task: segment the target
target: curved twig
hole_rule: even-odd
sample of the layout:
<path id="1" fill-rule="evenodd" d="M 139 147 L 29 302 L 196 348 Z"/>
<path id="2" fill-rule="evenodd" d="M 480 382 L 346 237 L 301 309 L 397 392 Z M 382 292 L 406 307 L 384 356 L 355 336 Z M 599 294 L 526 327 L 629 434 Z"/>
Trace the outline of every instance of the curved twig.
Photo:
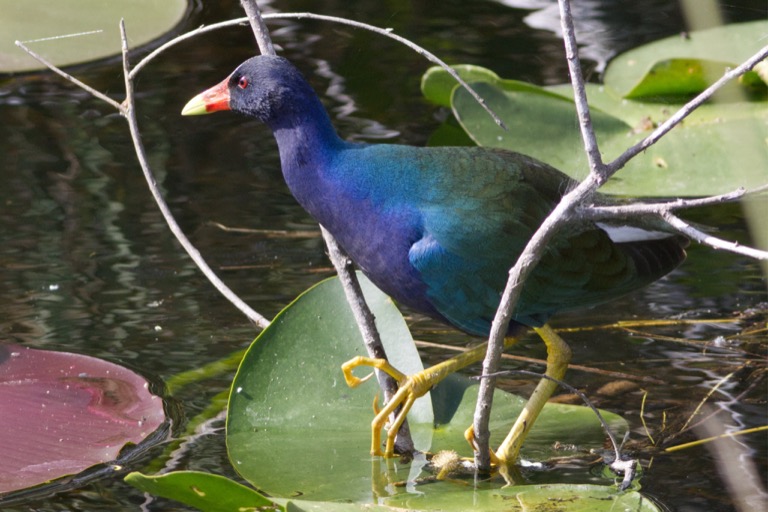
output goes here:
<path id="1" fill-rule="evenodd" d="M 26 46 L 23 42 L 16 40 L 15 45 L 19 47 L 48 68 L 61 76 L 66 80 L 71 82 L 89 93 L 95 97 L 109 104 L 123 114 L 124 106 L 104 94 L 72 76 L 54 65 L 49 61 Z"/>
<path id="2" fill-rule="evenodd" d="M 465 88 L 493 119 L 496 124 L 506 130 L 506 126 L 496 113 L 490 109 L 483 98 L 465 81 L 459 75 L 453 68 L 433 54 L 422 47 L 403 37 L 396 34 L 390 29 L 384 29 L 364 23 L 344 18 L 317 14 L 308 12 L 301 13 L 269 13 L 261 15 L 263 19 L 309 19 L 330 22 L 347 25 L 367 30 L 399 42 L 409 47 L 430 61 L 440 66 L 454 78 L 461 86 Z M 149 54 L 137 64 L 132 73 L 136 73 L 165 50 L 181 42 L 204 33 L 236 25 L 245 25 L 250 19 L 246 17 L 226 21 L 206 26 L 202 26 L 196 29 L 165 43 Z"/>
<path id="3" fill-rule="evenodd" d="M 121 19 L 120 26 L 122 43 L 126 98 L 120 112 L 128 122 L 136 154 L 151 193 L 171 231 L 191 258 L 213 285 L 236 307 L 260 328 L 266 328 L 271 322 L 251 308 L 236 294 L 220 280 L 180 228 L 158 188 L 147 159 L 135 114 L 135 104 L 133 92 L 133 81 L 129 72 L 128 47 L 124 21 Z"/>

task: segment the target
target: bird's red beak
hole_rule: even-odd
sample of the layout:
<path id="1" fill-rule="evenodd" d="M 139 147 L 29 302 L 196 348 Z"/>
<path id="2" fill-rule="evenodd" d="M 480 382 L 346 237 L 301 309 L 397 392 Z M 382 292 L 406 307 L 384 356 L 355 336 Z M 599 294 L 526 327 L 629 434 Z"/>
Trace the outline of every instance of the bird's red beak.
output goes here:
<path id="1" fill-rule="evenodd" d="M 229 102 L 230 98 L 228 86 L 229 78 L 228 77 L 220 83 L 196 96 L 185 105 L 181 113 L 183 115 L 200 115 L 225 110 L 230 110 Z"/>

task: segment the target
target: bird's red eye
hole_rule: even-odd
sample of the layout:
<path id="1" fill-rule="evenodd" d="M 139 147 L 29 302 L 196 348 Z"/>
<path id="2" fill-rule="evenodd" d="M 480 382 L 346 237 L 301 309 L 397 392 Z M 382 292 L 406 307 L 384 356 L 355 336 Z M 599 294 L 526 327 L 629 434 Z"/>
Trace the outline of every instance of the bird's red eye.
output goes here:
<path id="1" fill-rule="evenodd" d="M 240 77 L 238 81 L 238 87 L 242 89 L 244 89 L 248 86 L 248 82 L 249 83 L 247 78 L 243 76 L 244 77 Z"/>

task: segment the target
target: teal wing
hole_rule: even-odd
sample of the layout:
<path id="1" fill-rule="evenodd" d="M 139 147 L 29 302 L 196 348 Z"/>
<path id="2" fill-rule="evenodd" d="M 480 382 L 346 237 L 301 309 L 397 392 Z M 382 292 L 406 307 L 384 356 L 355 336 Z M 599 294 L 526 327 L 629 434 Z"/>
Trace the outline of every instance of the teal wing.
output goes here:
<path id="1" fill-rule="evenodd" d="M 427 295 L 440 313 L 463 330 L 480 335 L 488 333 L 511 267 L 541 222 L 574 183 L 559 171 L 522 155 L 511 153 L 489 153 L 485 151 L 457 163 L 444 163 L 450 170 L 442 177 L 452 183 L 435 188 L 454 192 L 423 202 L 424 236 L 412 246 L 408 258 L 427 286 Z M 639 229 L 637 240 L 615 243 L 608 232 L 590 223 L 570 225 L 550 244 L 545 255 L 526 284 L 513 319 L 527 325 L 539 325 L 557 311 L 590 306 L 607 301 L 641 287 L 661 277 L 681 262 L 684 257 L 680 239 L 669 236 L 647 239 Z M 483 171 L 481 176 L 469 169 L 472 164 Z"/>

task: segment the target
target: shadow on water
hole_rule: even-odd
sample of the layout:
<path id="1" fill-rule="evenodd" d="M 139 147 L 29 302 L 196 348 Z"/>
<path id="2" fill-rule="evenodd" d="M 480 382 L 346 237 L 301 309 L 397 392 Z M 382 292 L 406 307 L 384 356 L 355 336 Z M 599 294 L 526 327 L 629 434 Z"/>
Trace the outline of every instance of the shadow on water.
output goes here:
<path id="1" fill-rule="evenodd" d="M 169 234 L 144 185 L 124 121 L 97 101 L 48 73 L 0 78 L 0 171 L 4 175 L 0 195 L 0 327 L 3 341 L 78 352 L 126 363 L 161 380 L 212 361 L 247 346 L 257 333 L 202 277 Z M 331 274 L 315 224 L 292 200 L 280 176 L 275 144 L 265 128 L 231 115 L 182 120 L 178 113 L 187 99 L 222 77 L 254 51 L 248 29 L 233 29 L 183 45 L 149 67 L 138 82 L 140 122 L 156 176 L 179 222 L 210 263 L 246 302 L 269 318 L 310 285 Z M 728 430 L 765 424 L 764 369 L 765 337 L 730 339 L 751 322 L 765 321 L 765 282 L 757 264 L 747 259 L 693 245 L 688 261 L 668 278 L 643 291 L 596 310 L 558 317 L 557 326 L 588 326 L 633 319 L 682 318 L 732 318 L 761 307 L 761 315 L 727 324 L 701 324 L 642 330 L 594 330 L 569 334 L 577 363 L 660 379 L 615 395 L 598 392 L 615 379 L 571 371 L 568 382 L 596 396 L 600 406 L 623 414 L 633 427 L 633 440 L 646 437 L 639 415 L 642 395 L 647 392 L 644 420 L 659 438 L 662 426 L 682 422 L 715 382 L 731 371 L 736 374 L 713 399 L 718 421 Z M 422 101 L 417 84 L 428 63 L 404 48 L 367 33 L 320 23 L 279 21 L 272 26 L 275 43 L 306 72 L 331 111 L 340 132 L 347 137 L 423 144 L 438 123 L 434 108 Z M 567 81 L 561 42 L 549 32 L 530 28 L 524 21 L 531 11 L 491 2 L 394 2 L 312 2 L 289 0 L 276 6 L 285 11 L 313 10 L 394 28 L 452 63 L 469 62 L 493 68 L 503 76 L 545 84 Z M 674 510 L 730 510 L 732 505 L 718 473 L 718 462 L 704 447 L 667 455 L 643 445 L 644 463 L 652 463 L 642 480 L 643 490 Z M 615 37 L 588 43 L 599 61 L 619 49 L 685 30 L 680 11 L 667 1 L 631 3 L 643 18 L 597 8 L 592 20 Z M 116 477 L 34 503 L 39 510 L 111 510 L 135 507 L 144 501 L 143 495 Z M 193 454 L 177 461 L 175 469 L 194 469 L 234 476 L 226 456 L 221 428 L 200 436 Z M 717 227 L 724 237 L 750 242 L 738 204 L 690 212 L 685 217 Z M 91 85 L 120 97 L 122 82 L 120 65 L 112 61 L 77 67 L 76 74 Z M 180 398 L 187 418 L 201 412 L 215 394 L 227 390 L 231 374 L 185 389 Z M 242 14 L 237 3 L 205 3 L 194 10 L 179 31 Z M 412 319 L 416 338 L 465 345 L 468 340 L 422 318 Z M 764 434 L 737 440 L 763 476 L 768 469 Z M 729 2 L 725 17 L 735 20 L 762 18 L 764 1 Z M 295 238 L 223 232 L 212 224 L 307 233 Z M 544 349 L 531 339 L 514 352 L 542 358 Z M 425 350 L 427 364 L 445 356 L 444 352 Z M 530 382 L 506 382 L 524 394 Z M 149 504 L 151 511 L 168 508 L 162 499 Z"/>

